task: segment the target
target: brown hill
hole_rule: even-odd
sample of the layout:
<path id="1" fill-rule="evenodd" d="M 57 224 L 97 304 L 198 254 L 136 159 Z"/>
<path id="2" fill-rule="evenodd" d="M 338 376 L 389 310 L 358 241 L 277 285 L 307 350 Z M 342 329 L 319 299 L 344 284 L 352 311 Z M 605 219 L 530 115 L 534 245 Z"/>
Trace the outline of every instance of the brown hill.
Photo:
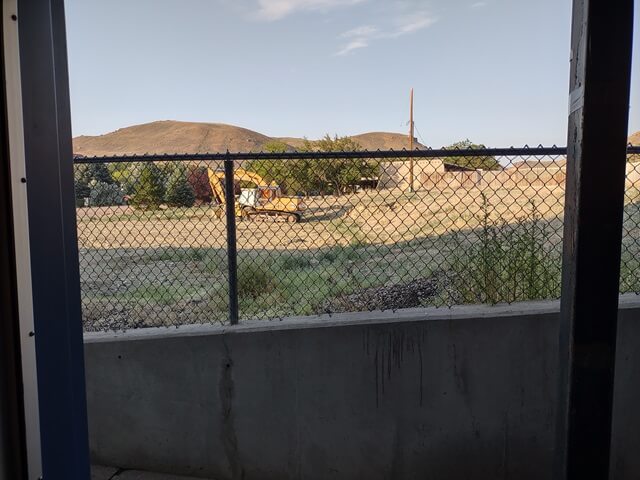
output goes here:
<path id="1" fill-rule="evenodd" d="M 124 128 L 106 134 L 97 136 L 80 136 L 73 139 L 74 154 L 89 156 L 100 155 L 161 153 L 200 153 L 223 152 L 227 150 L 234 152 L 259 151 L 263 149 L 265 144 L 273 140 L 269 137 L 244 128 L 224 124 L 166 121 L 158 121 Z"/>
<path id="2" fill-rule="evenodd" d="M 409 140 L 408 135 L 396 133 L 378 132 L 373 132 L 352 136 L 351 138 L 362 146 L 366 150 L 396 150 L 409 149 Z M 414 141 L 414 149 L 426 149 L 426 147 L 417 141 Z"/>
<path id="3" fill-rule="evenodd" d="M 628 140 L 630 144 L 640 146 L 640 131 L 638 131 L 630 136 Z"/>
<path id="4" fill-rule="evenodd" d="M 157 153 L 206 153 L 225 152 L 228 148 L 230 152 L 262 151 L 267 143 L 277 140 L 290 145 L 292 150 L 303 146 L 304 139 L 288 137 L 274 138 L 243 128 L 225 124 L 170 121 L 157 121 L 155 122 L 127 127 L 100 136 L 80 136 L 73 139 L 74 154 L 86 156 Z M 358 135 L 351 137 L 367 150 L 379 150 L 409 148 L 406 134 L 375 132 Z M 416 148 L 426 148 L 420 144 L 416 143 Z"/>

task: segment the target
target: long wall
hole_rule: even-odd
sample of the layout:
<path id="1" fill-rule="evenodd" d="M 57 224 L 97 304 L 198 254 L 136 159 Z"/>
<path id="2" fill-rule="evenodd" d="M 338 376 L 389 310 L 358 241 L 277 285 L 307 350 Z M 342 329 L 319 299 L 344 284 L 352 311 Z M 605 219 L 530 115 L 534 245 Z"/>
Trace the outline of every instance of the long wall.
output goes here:
<path id="1" fill-rule="evenodd" d="M 557 360 L 558 302 L 541 302 L 507 306 L 409 310 L 398 313 L 374 313 L 244 324 L 234 328 L 207 326 L 139 330 L 120 334 L 87 334 L 85 345 L 91 448 L 94 463 L 223 479 L 515 479 L 520 480 L 550 478 L 553 455 Z M 640 297 L 625 296 L 621 304 L 615 409 L 613 479 L 640 479 L 640 411 Z"/>

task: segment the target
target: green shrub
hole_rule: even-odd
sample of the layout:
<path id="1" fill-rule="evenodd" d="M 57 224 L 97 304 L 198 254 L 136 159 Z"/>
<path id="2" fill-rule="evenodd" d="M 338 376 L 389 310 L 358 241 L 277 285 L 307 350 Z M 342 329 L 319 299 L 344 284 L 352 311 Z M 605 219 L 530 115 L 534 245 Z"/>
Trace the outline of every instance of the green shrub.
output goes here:
<path id="1" fill-rule="evenodd" d="M 560 259 L 548 250 L 549 236 L 547 223 L 541 221 L 533 203 L 530 215 L 510 225 L 499 222 L 491 222 L 484 196 L 484 204 L 482 226 L 477 241 L 470 244 L 464 242 L 464 238 L 455 235 L 450 258 L 454 303 L 495 303 L 554 298 L 559 297 L 560 281 Z"/>
<path id="2" fill-rule="evenodd" d="M 196 199 L 194 191 L 187 179 L 187 171 L 185 167 L 179 164 L 174 170 L 169 178 L 165 199 L 167 205 L 174 207 L 190 207 L 194 205 Z"/>
<path id="3" fill-rule="evenodd" d="M 124 204 L 122 191 L 118 185 L 114 183 L 110 184 L 102 182 L 96 182 L 91 186 L 89 198 L 90 198 L 90 206 L 111 206 L 120 205 Z"/>
<path id="4" fill-rule="evenodd" d="M 265 293 L 271 293 L 275 289 L 276 283 L 276 275 L 271 266 L 264 263 L 259 263 L 254 259 L 248 259 L 239 262 L 237 271 L 238 277 L 238 292 L 240 297 L 248 297 L 254 299 Z"/>
<path id="5" fill-rule="evenodd" d="M 165 191 L 163 182 L 162 173 L 159 167 L 152 163 L 146 163 L 142 169 L 139 177 L 131 203 L 137 207 L 147 209 L 158 209 L 163 200 Z"/>

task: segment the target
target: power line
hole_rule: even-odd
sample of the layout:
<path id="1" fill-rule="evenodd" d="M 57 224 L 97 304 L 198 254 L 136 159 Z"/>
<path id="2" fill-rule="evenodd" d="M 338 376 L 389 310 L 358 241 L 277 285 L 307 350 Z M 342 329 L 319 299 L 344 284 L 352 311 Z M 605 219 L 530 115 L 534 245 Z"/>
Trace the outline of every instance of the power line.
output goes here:
<path id="1" fill-rule="evenodd" d="M 422 144 L 426 146 L 426 141 L 425 143 L 424 139 L 421 134 L 417 126 L 414 121 L 414 128 Z"/>

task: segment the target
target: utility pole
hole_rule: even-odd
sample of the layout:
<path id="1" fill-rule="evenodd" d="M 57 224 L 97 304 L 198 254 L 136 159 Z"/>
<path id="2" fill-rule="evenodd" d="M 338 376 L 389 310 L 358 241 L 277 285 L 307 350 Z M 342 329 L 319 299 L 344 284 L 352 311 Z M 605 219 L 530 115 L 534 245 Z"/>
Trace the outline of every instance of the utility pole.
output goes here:
<path id="1" fill-rule="evenodd" d="M 414 117 L 413 113 L 414 99 L 414 91 L 411 87 L 410 96 L 410 116 L 409 143 L 409 151 L 413 151 L 414 147 Z M 410 157 L 410 164 L 409 179 L 410 191 L 414 193 L 414 162 L 413 157 Z"/>

